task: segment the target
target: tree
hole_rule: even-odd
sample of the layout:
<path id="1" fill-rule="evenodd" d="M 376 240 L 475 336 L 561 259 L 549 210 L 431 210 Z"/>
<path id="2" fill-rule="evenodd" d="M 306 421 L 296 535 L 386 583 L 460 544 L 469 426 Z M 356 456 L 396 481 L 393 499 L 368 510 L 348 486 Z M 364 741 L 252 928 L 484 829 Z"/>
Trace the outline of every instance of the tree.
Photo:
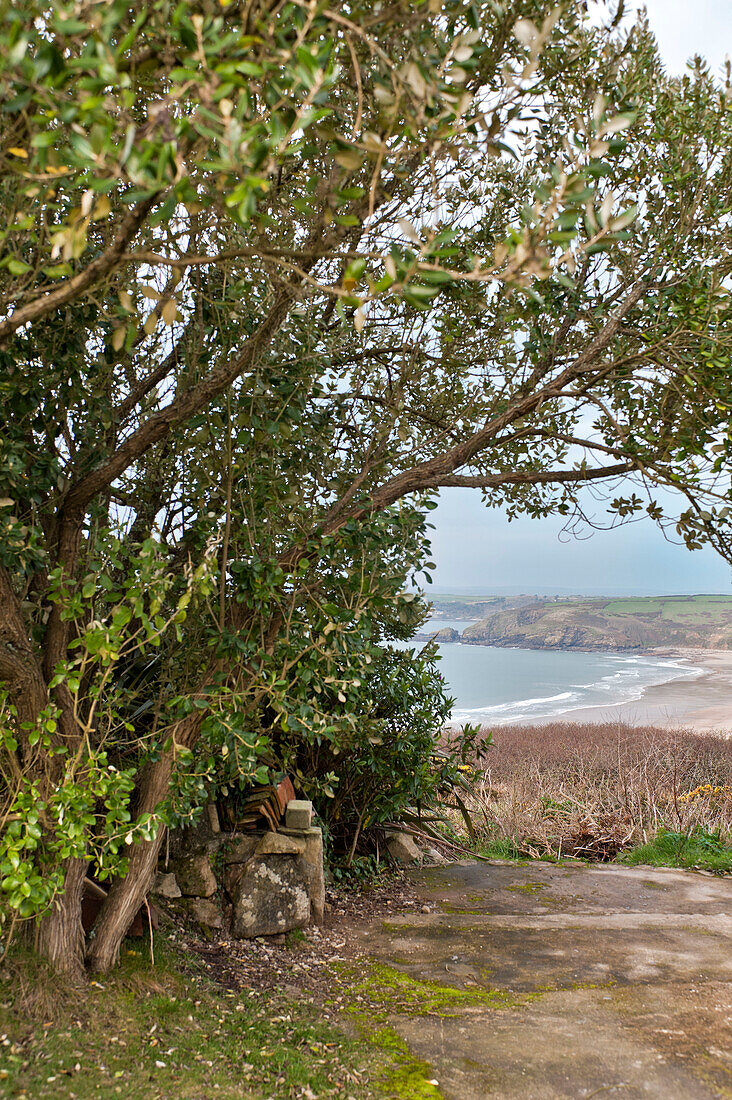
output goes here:
<path id="1" fill-rule="evenodd" d="M 728 554 L 729 380 L 728 212 L 732 203 L 728 95 L 700 64 L 680 81 L 664 75 L 648 27 L 589 26 L 582 2 L 561 10 L 539 0 L 330 8 L 318 3 L 132 5 L 21 3 L 4 23 L 2 57 L 4 258 L 0 261 L 2 388 L 11 423 L 2 443 L 0 673 L 5 685 L 3 770 L 8 820 L 0 867 L 11 913 L 38 921 L 39 946 L 58 966 L 108 968 L 151 880 L 164 827 L 201 804 L 214 774 L 253 778 L 268 758 L 293 763 L 319 745 L 331 750 L 369 714 L 368 671 L 383 641 L 410 617 L 406 580 L 427 563 L 426 513 L 437 488 L 467 484 L 482 490 L 488 504 L 537 516 L 579 509 L 581 488 L 633 476 L 649 495 L 616 495 L 610 510 L 621 520 L 646 511 L 666 524 L 654 487 L 671 486 L 687 496 L 678 529 L 692 549 L 706 539 Z M 79 893 L 89 858 L 115 879 L 92 940 L 83 945 Z"/>

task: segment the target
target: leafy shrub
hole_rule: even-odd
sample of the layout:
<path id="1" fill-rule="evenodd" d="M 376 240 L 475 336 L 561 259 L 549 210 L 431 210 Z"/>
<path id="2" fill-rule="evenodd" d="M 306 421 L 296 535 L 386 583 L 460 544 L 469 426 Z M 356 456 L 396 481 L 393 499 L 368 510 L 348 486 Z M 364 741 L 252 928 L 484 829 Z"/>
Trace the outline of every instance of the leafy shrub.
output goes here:
<path id="1" fill-rule="evenodd" d="M 314 794 L 316 807 L 331 836 L 334 852 L 347 850 L 368 828 L 400 817 L 404 810 L 430 800 L 438 788 L 446 783 L 459 760 L 439 755 L 441 732 L 452 706 L 442 675 L 437 671 L 435 646 L 418 651 L 385 646 L 371 664 L 361 687 L 363 703 L 353 731 L 343 730 L 340 740 L 313 746 L 299 756 L 300 772 L 313 783 L 319 777 L 332 776 L 333 782 Z"/>

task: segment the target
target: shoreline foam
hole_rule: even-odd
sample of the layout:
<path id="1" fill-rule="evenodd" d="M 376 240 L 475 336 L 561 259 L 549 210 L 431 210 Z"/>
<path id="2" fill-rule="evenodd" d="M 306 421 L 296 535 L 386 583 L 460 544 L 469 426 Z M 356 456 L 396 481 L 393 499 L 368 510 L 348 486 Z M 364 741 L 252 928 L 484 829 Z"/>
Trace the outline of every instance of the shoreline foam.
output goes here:
<path id="1" fill-rule="evenodd" d="M 458 717 L 452 718 L 448 724 L 454 728 L 469 722 L 486 726 L 545 725 L 556 722 L 593 723 L 619 722 L 631 726 L 659 726 L 665 728 L 683 728 L 704 732 L 710 731 L 732 733 L 732 651 L 675 647 L 665 647 L 633 652 L 635 656 L 668 660 L 668 673 L 677 672 L 656 683 L 639 686 L 638 693 L 613 703 L 569 704 L 563 709 L 540 715 L 524 714 L 512 715 L 504 713 L 514 708 L 544 702 L 558 702 L 562 697 L 571 698 L 571 692 L 560 693 L 550 698 L 518 700 L 492 707 L 493 714 L 480 713 L 485 709 L 480 707 L 469 710 L 457 708 Z"/>
<path id="2" fill-rule="evenodd" d="M 621 722 L 631 726 L 645 726 L 652 725 L 668 728 L 683 728 L 703 732 L 725 732 L 732 735 L 732 651 L 677 648 L 666 648 L 644 651 L 647 656 L 667 657 L 687 661 L 702 671 L 695 677 L 676 678 L 645 687 L 638 699 L 613 704 L 569 709 L 559 714 L 532 719 L 523 724 L 540 725 L 561 721 L 583 723 Z"/>

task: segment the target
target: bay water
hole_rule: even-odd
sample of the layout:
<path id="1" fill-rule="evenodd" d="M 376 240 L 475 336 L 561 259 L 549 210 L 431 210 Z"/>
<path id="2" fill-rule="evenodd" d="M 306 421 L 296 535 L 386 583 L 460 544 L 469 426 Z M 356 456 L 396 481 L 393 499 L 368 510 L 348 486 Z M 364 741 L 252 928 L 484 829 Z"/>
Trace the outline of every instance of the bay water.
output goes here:
<path id="1" fill-rule="evenodd" d="M 458 726 L 464 723 L 500 725 L 544 719 L 580 708 L 607 707 L 640 699 L 646 687 L 679 679 L 695 678 L 704 672 L 683 659 L 646 654 L 569 650 L 540 650 L 448 643 L 439 645 L 440 659 L 439 668 L 455 701 L 450 721 Z M 422 629 L 422 634 L 433 633 L 447 627 L 461 631 L 473 623 L 465 621 L 432 619 Z"/>

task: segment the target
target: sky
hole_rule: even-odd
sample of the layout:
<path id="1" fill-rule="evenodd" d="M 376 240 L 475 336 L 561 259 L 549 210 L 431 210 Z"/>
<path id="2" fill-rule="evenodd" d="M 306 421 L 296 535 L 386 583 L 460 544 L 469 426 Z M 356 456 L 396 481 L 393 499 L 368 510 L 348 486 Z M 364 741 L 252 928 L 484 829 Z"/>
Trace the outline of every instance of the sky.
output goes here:
<path id="1" fill-rule="evenodd" d="M 645 6 L 648 12 L 650 24 L 657 38 L 665 61 L 671 71 L 682 72 L 689 57 L 696 53 L 702 54 L 711 64 L 713 71 L 722 73 L 725 57 L 732 54 L 732 6 L 728 0 L 646 0 L 645 4 L 625 4 L 628 9 Z"/>
<path id="2" fill-rule="evenodd" d="M 684 546 L 669 542 L 649 519 L 607 532 L 595 532 L 588 538 L 579 540 L 562 534 L 561 519 L 507 521 L 501 513 L 483 507 L 478 490 L 454 489 L 442 491 L 439 506 L 429 517 L 435 525 L 432 546 L 436 567 L 434 591 L 572 592 L 607 595 L 719 592 L 732 594 L 732 569 L 713 550 L 688 551 Z M 669 71 L 683 72 L 687 59 L 697 52 L 706 57 L 715 72 L 721 73 L 726 55 L 732 53 L 732 3 L 728 0 L 646 0 L 645 6 Z M 626 3 L 628 10 L 642 6 L 636 3 Z"/>

